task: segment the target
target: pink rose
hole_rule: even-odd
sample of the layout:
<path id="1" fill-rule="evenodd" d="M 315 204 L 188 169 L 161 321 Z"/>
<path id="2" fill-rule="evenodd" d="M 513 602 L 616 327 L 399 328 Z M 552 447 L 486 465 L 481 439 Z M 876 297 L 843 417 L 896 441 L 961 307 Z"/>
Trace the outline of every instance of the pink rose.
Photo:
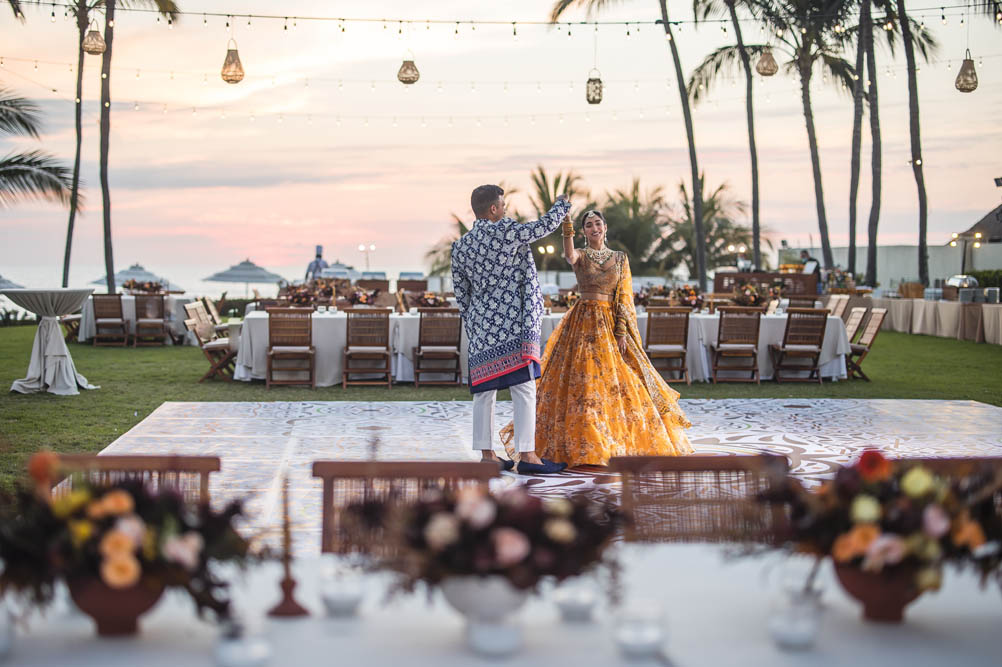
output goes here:
<path id="1" fill-rule="evenodd" d="M 520 531 L 506 526 L 492 530 L 491 537 L 494 547 L 496 561 L 500 567 L 508 567 L 520 563 L 528 556 L 531 548 L 528 538 Z"/>
<path id="2" fill-rule="evenodd" d="M 900 536 L 892 534 L 882 534 L 874 540 L 866 550 L 862 566 L 863 570 L 876 572 L 882 570 L 885 565 L 893 565 L 901 562 L 906 554 L 907 550 L 905 542 Z"/>
<path id="3" fill-rule="evenodd" d="M 458 498 L 455 510 L 455 514 L 461 519 L 466 521 L 471 527 L 477 530 L 485 528 L 493 522 L 497 513 L 497 508 L 493 501 L 477 490 L 469 489 L 460 492 Z"/>
<path id="4" fill-rule="evenodd" d="M 129 536 L 132 540 L 136 547 L 141 546 L 146 532 L 146 527 L 144 522 L 136 515 L 133 514 L 121 517 L 116 522 L 115 529 Z"/>
<path id="5" fill-rule="evenodd" d="M 925 509 L 923 513 L 923 530 L 927 536 L 936 539 L 940 538 L 949 532 L 951 521 L 945 510 L 940 505 L 930 504 Z"/>
<path id="6" fill-rule="evenodd" d="M 168 561 L 177 563 L 189 571 L 193 571 L 197 568 L 204 543 L 202 537 L 197 533 L 190 531 L 181 536 L 171 536 L 164 541 L 163 554 Z"/>
<path id="7" fill-rule="evenodd" d="M 446 512 L 439 512 L 431 517 L 424 529 L 424 538 L 430 548 L 437 551 L 444 549 L 457 541 L 460 535 L 460 521 L 453 515 Z"/>

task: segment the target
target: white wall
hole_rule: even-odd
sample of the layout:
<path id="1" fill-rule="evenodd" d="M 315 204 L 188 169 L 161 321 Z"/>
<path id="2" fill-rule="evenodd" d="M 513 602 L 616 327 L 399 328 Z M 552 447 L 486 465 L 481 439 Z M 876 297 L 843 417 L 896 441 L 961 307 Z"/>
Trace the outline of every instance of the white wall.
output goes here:
<path id="1" fill-rule="evenodd" d="M 903 281 L 918 281 L 918 246 L 877 246 L 877 280 L 883 288 L 891 288 Z M 928 247 L 930 281 L 933 285 L 937 279 L 946 279 L 961 272 L 961 258 L 962 246 L 953 247 L 936 245 Z M 977 249 L 969 247 L 966 271 L 979 270 L 1002 269 L 1002 243 L 986 244 Z M 844 268 L 848 266 L 848 247 L 837 247 L 832 249 L 834 261 L 839 266 Z M 857 247 L 856 274 L 865 274 L 867 247 Z M 822 260 L 822 252 L 820 248 L 806 248 L 813 257 Z"/>

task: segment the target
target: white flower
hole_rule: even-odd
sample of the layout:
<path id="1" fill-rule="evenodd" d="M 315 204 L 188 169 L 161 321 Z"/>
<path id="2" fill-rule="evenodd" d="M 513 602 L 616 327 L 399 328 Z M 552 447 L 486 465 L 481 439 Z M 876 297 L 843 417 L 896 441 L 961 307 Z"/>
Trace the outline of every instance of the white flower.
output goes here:
<path id="1" fill-rule="evenodd" d="M 163 554 L 168 561 L 177 563 L 191 572 L 197 568 L 204 542 L 201 536 L 197 533 L 190 531 L 181 536 L 171 536 L 164 541 Z"/>
<path id="2" fill-rule="evenodd" d="M 546 521 L 543 528 L 546 535 L 555 542 L 562 543 L 571 543 L 576 537 L 577 531 L 572 523 L 565 519 L 553 519 Z"/>
<path id="3" fill-rule="evenodd" d="M 495 551 L 496 560 L 498 564 L 502 568 L 517 564 L 524 560 L 529 554 L 531 547 L 529 540 L 521 531 L 508 527 L 500 527 L 491 532 L 491 536 Z"/>
<path id="4" fill-rule="evenodd" d="M 497 513 L 497 509 L 495 503 L 478 490 L 471 489 L 460 492 L 455 510 L 456 515 L 467 522 L 471 527 L 477 530 L 485 528 L 493 522 Z"/>
<path id="5" fill-rule="evenodd" d="M 852 520 L 857 523 L 870 523 L 878 521 L 881 515 L 881 506 L 878 500 L 872 496 L 861 494 L 856 497 L 853 502 L 850 509 L 850 515 Z"/>
<path id="6" fill-rule="evenodd" d="M 444 549 L 458 540 L 460 533 L 460 522 L 454 515 L 443 512 L 439 512 L 431 517 L 424 530 L 424 538 L 430 548 L 437 551 Z"/>
<path id="7" fill-rule="evenodd" d="M 563 517 L 568 517 L 572 515 L 573 511 L 573 504 L 568 500 L 564 498 L 552 498 L 544 501 L 544 506 L 547 512 L 550 514 Z"/>
<path id="8" fill-rule="evenodd" d="M 141 545 L 146 533 L 146 527 L 141 518 L 134 514 L 130 514 L 119 518 L 116 522 L 115 529 L 129 536 L 137 547 Z"/>

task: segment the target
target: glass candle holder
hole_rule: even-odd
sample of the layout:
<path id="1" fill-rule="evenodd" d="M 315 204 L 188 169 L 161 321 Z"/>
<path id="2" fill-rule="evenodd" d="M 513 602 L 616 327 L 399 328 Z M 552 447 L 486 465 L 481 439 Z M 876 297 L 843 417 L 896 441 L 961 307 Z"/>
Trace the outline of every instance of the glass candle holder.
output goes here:
<path id="1" fill-rule="evenodd" d="M 613 631 L 616 644 L 623 655 L 630 659 L 644 659 L 657 657 L 662 654 L 666 637 L 666 622 L 663 608 L 659 603 L 652 601 L 639 601 L 628 604 L 616 616 Z"/>
<path id="2" fill-rule="evenodd" d="M 580 577 L 577 577 L 561 584 L 554 592 L 554 601 L 560 612 L 563 621 L 573 623 L 585 623 L 591 621 L 598 598 L 594 585 L 589 581 Z"/>
<path id="3" fill-rule="evenodd" d="M 335 561 L 328 561 L 324 566 L 321 573 L 320 590 L 321 599 L 329 616 L 343 618 L 355 616 L 365 596 L 364 580 L 362 574 L 358 569 L 346 564 Z"/>

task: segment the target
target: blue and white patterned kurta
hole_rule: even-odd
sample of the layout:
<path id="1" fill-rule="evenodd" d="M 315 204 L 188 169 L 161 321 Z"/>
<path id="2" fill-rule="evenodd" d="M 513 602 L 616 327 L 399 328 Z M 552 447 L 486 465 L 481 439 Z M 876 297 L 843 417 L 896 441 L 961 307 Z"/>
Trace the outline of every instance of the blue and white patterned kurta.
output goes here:
<path id="1" fill-rule="evenodd" d="M 452 271 L 455 293 L 469 341 L 469 373 L 471 390 L 477 392 L 477 386 L 539 362 L 540 356 L 540 333 L 543 302 L 530 244 L 556 230 L 570 209 L 570 203 L 566 200 L 558 202 L 537 221 L 522 223 L 508 217 L 495 222 L 484 219 L 475 220 L 473 229 L 452 245 Z"/>

